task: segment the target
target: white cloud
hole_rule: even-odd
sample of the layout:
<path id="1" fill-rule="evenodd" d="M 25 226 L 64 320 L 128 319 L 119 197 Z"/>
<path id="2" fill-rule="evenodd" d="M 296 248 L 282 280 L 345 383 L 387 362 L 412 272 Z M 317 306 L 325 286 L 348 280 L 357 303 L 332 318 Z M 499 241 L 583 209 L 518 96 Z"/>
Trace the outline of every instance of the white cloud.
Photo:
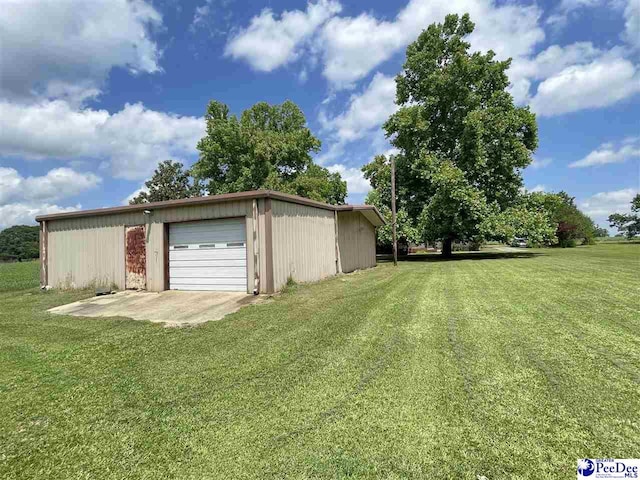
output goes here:
<path id="1" fill-rule="evenodd" d="M 633 137 L 625 140 L 617 147 L 611 143 L 607 143 L 600 146 L 581 159 L 570 164 L 569 167 L 575 168 L 578 167 L 586 167 L 616 163 L 623 163 L 632 158 L 640 158 L 640 137 Z"/>
<path id="2" fill-rule="evenodd" d="M 13 168 L 0 167 L 0 204 L 5 204 L 14 201 L 42 201 L 49 202 L 76 195 L 82 192 L 97 187 L 101 182 L 101 178 L 91 172 L 83 173 L 77 172 L 69 168 L 58 168 L 50 170 L 46 175 L 42 176 L 23 177 Z"/>
<path id="3" fill-rule="evenodd" d="M 397 107 L 395 103 L 395 82 L 394 78 L 386 76 L 380 73 L 376 73 L 370 83 L 360 93 L 352 95 L 344 112 L 332 117 L 328 116 L 325 110 L 321 108 L 318 119 L 324 132 L 328 132 L 331 142 L 328 149 L 318 156 L 317 161 L 322 165 L 335 160 L 344 153 L 346 144 L 370 136 L 371 146 L 388 149 L 389 145 L 384 136 L 380 137 L 382 125 L 392 113 L 396 111 Z"/>
<path id="4" fill-rule="evenodd" d="M 374 129 L 379 129 L 392 113 L 396 111 L 397 107 L 395 103 L 395 81 L 393 77 L 389 77 L 377 72 L 367 87 L 361 93 L 351 96 L 347 109 L 339 115 L 331 118 L 323 117 L 321 121 L 325 129 L 333 131 L 338 140 L 347 142 L 356 140 L 363 137 L 367 133 Z"/>
<path id="5" fill-rule="evenodd" d="M 96 162 L 102 162 L 111 169 L 112 175 L 119 178 L 134 179 L 145 178 L 160 161 L 171 158 L 178 159 L 182 156 L 195 154 L 197 141 L 204 135 L 204 122 L 202 118 L 182 116 L 147 109 L 140 103 L 126 105 L 121 111 L 111 114 L 105 110 L 75 109 L 64 100 L 42 102 L 26 106 L 7 102 L 0 102 L 0 155 L 20 156 L 29 159 L 53 158 L 71 160 L 92 159 Z"/>
<path id="6" fill-rule="evenodd" d="M 497 6 L 492 0 L 435 0 L 428 2 L 421 0 L 410 0 L 392 21 L 378 19 L 371 13 L 363 13 L 355 17 L 340 17 L 341 5 L 336 2 L 323 0 L 316 4 L 308 4 L 306 12 L 299 10 L 283 12 L 277 19 L 269 8 L 251 19 L 249 26 L 241 30 L 227 43 L 226 54 L 236 59 L 246 60 L 255 70 L 269 71 L 295 61 L 305 49 L 309 57 L 321 56 L 323 61 L 323 74 L 334 89 L 351 88 L 355 82 L 363 78 L 379 65 L 404 49 L 410 42 L 414 41 L 424 28 L 434 22 L 442 22 L 448 13 L 469 13 L 477 28 L 469 38 L 474 50 L 494 50 L 500 58 L 512 57 L 516 60 L 532 53 L 535 46 L 544 39 L 544 30 L 537 24 L 542 12 L 535 6 L 504 4 Z"/>
<path id="7" fill-rule="evenodd" d="M 534 193 L 537 192 L 544 192 L 547 190 L 545 185 L 539 184 L 533 187 L 534 188 L 529 189 L 529 191 Z"/>
<path id="8" fill-rule="evenodd" d="M 625 23 L 625 29 L 624 38 L 633 48 L 640 49 L 640 1 L 636 0 L 626 0 L 628 2 L 624 11 Z"/>
<path id="9" fill-rule="evenodd" d="M 15 225 L 31 225 L 35 224 L 35 216 L 54 213 L 75 211 L 81 209 L 81 204 L 70 207 L 63 207 L 53 204 L 13 203 L 15 204 L 0 205 L 0 230 Z"/>
<path id="10" fill-rule="evenodd" d="M 636 67 L 628 60 L 616 55 L 616 51 L 599 58 L 588 64 L 569 66 L 541 82 L 531 102 L 532 109 L 541 116 L 553 116 L 585 109 L 605 107 L 616 103 L 640 91 L 640 76 Z"/>
<path id="11" fill-rule="evenodd" d="M 363 174 L 360 168 L 345 167 L 343 164 L 335 164 L 327 167 L 328 170 L 333 173 L 340 173 L 342 179 L 346 181 L 349 195 L 356 194 L 366 193 L 371 190 L 371 186 L 368 180 L 364 178 Z"/>
<path id="12" fill-rule="evenodd" d="M 140 193 L 149 191 L 147 187 L 143 184 L 142 186 L 134 191 L 120 202 L 123 205 L 129 205 L 131 200 L 132 200 L 140 194 Z"/>
<path id="13" fill-rule="evenodd" d="M 255 70 L 268 72 L 294 61 L 299 56 L 299 47 L 324 23 L 331 17 L 342 10 L 340 3 L 330 0 L 321 0 L 317 3 L 308 3 L 306 11 L 296 10 L 283 12 L 279 18 L 275 18 L 272 9 L 265 8 L 259 15 L 252 18 L 248 27 L 242 29 L 230 39 L 225 48 L 225 55 L 246 61 Z"/>
<path id="14" fill-rule="evenodd" d="M 552 163 L 552 159 L 550 158 L 541 158 L 543 159 L 534 158 L 532 162 L 529 166 L 530 168 L 535 169 L 540 169 L 544 168 L 548 166 Z"/>
<path id="15" fill-rule="evenodd" d="M 544 39 L 544 31 L 537 25 L 541 12 L 536 6 L 521 6 L 509 4 L 497 6 L 492 1 L 460 0 L 437 0 L 426 2 L 419 0 L 410 0 L 393 21 L 379 20 L 367 12 L 355 17 L 334 17 L 323 27 L 320 42 L 324 55 L 324 75 L 335 88 L 345 88 L 367 75 L 370 71 L 415 40 L 421 31 L 433 22 L 442 22 L 448 13 L 469 13 L 477 26 L 469 40 L 474 50 L 494 50 L 500 58 L 517 58 L 531 54 L 535 45 Z"/>
<path id="16" fill-rule="evenodd" d="M 161 70 L 158 64 L 160 53 L 156 44 L 151 38 L 151 30 L 162 25 L 161 15 L 148 2 L 141 0 L 63 0 L 55 1 L 21 0 L 4 2 L 0 11 L 0 43 L 2 50 L 0 57 L 0 93 L 1 97 L 24 100 L 39 96 L 62 98 L 77 102 L 98 94 L 110 70 L 114 67 L 123 67 L 134 73 L 144 72 L 151 73 Z"/>
<path id="17" fill-rule="evenodd" d="M 578 208 L 594 220 L 596 224 L 603 226 L 609 225 L 607 220 L 608 216 L 614 213 L 629 213 L 631 201 L 635 195 L 639 193 L 637 189 L 633 188 L 627 188 L 619 190 L 607 192 L 601 192 L 594 195 L 581 202 L 578 203 Z"/>

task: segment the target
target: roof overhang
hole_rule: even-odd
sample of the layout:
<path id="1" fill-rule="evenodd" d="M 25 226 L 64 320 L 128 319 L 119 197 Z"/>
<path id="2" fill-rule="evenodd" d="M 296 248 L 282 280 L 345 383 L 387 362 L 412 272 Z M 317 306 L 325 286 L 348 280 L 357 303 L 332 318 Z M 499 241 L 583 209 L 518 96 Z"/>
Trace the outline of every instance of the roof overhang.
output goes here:
<path id="1" fill-rule="evenodd" d="M 195 205 L 203 205 L 233 201 L 248 200 L 263 198 L 267 198 L 334 211 L 360 210 L 364 212 L 376 212 L 364 214 L 376 227 L 385 223 L 383 218 L 375 207 L 367 205 L 333 205 L 297 196 L 271 190 L 256 190 L 250 191 L 215 195 L 157 202 L 97 209 L 41 215 L 36 217 L 37 222 L 62 219 L 109 215 L 113 214 L 139 212 L 150 210 L 164 209 Z"/>
<path id="2" fill-rule="evenodd" d="M 378 227 L 387 224 L 384 218 L 376 207 L 371 205 L 339 205 L 334 208 L 338 211 L 357 211 L 361 213 L 371 223 L 376 227 Z"/>

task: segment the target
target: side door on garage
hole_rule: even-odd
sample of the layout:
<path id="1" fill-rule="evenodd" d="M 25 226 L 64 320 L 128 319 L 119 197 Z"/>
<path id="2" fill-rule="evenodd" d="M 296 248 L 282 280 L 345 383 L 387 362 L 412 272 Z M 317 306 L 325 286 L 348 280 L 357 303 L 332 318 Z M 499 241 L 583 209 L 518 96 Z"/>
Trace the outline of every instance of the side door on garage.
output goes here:
<path id="1" fill-rule="evenodd" d="M 247 291 L 247 264 L 246 219 L 243 217 L 169 224 L 169 289 L 176 290 Z"/>

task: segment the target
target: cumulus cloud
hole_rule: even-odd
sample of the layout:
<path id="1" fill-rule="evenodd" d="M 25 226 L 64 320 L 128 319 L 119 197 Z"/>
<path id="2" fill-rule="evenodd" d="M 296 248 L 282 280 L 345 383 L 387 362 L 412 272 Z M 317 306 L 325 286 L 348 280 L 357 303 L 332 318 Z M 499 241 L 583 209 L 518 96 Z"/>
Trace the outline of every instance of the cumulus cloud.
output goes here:
<path id="1" fill-rule="evenodd" d="M 344 153 L 345 146 L 349 143 L 366 137 L 370 139 L 370 144 L 377 147 L 388 149 L 389 145 L 383 135 L 380 139 L 381 126 L 397 108 L 395 101 L 395 79 L 377 72 L 371 81 L 362 91 L 352 95 L 346 108 L 342 113 L 334 116 L 328 115 L 325 110 L 321 108 L 318 119 L 323 131 L 328 133 L 331 142 L 329 148 L 316 159 L 322 164 L 333 161 Z"/>
<path id="2" fill-rule="evenodd" d="M 625 23 L 625 29 L 624 38 L 630 45 L 632 47 L 636 49 L 640 49 L 640 2 L 637 0 L 627 0 L 627 4 L 624 11 Z"/>
<path id="3" fill-rule="evenodd" d="M 353 141 L 361 138 L 367 133 L 374 129 L 378 129 L 397 108 L 395 101 L 395 81 L 393 77 L 386 76 L 380 73 L 376 73 L 370 83 L 359 93 L 351 96 L 348 106 L 344 112 L 334 117 L 329 118 L 324 115 L 320 119 L 324 129 L 333 131 L 337 139 L 341 141 Z"/>
<path id="4" fill-rule="evenodd" d="M 101 183 L 101 178 L 92 173 L 81 173 L 68 168 L 58 168 L 50 170 L 46 175 L 24 177 L 12 168 L 0 167 L 0 230 L 16 224 L 34 224 L 36 215 L 78 210 L 82 206 L 63 207 L 51 202 L 79 194 L 96 187 Z"/>
<path id="5" fill-rule="evenodd" d="M 590 197 L 583 201 L 578 203 L 578 207 L 593 220 L 597 224 L 603 226 L 608 226 L 607 217 L 614 213 L 630 213 L 630 204 L 634 196 L 640 192 L 634 188 L 625 188 L 620 190 L 598 193 Z"/>
<path id="6" fill-rule="evenodd" d="M 252 19 L 248 25 L 231 38 L 226 47 L 226 55 L 246 61 L 255 69 L 261 71 L 271 71 L 296 60 L 305 49 L 309 57 L 320 55 L 323 62 L 323 74 L 333 89 L 349 88 L 381 64 L 406 47 L 430 23 L 441 22 L 448 13 L 469 13 L 476 24 L 476 29 L 469 39 L 474 50 L 494 50 L 500 58 L 518 58 L 531 54 L 536 44 L 544 40 L 544 30 L 537 24 L 542 12 L 535 6 L 526 6 L 509 4 L 497 5 L 490 0 L 435 0 L 428 2 L 421 0 L 410 0 L 393 20 L 383 20 L 368 12 L 352 17 L 338 15 L 342 9 L 340 3 L 324 0 L 316 4 L 308 4 L 306 10 L 284 11 L 278 19 L 271 9 L 266 9 Z"/>
<path id="7" fill-rule="evenodd" d="M 405 47 L 430 23 L 442 21 L 448 13 L 469 13 L 476 24 L 476 29 L 470 38 L 473 50 L 487 50 L 492 48 L 500 58 L 517 57 L 531 53 L 535 44 L 544 39 L 544 31 L 536 25 L 541 12 L 535 7 L 526 7 L 511 5 L 496 6 L 490 1 L 479 2 L 463 0 L 423 2 L 418 0 L 412 0 L 398 14 L 394 21 L 379 20 L 369 14 L 365 13 L 353 18 L 343 18 L 337 17 L 330 20 L 323 29 L 324 57 L 325 61 L 324 74 L 327 79 L 338 88 L 348 86 L 364 76 L 375 67 Z"/>
<path id="8" fill-rule="evenodd" d="M 640 91 L 640 76 L 637 69 L 629 60 L 613 55 L 606 55 L 588 64 L 568 67 L 541 82 L 531 102 L 532 109 L 541 116 L 550 116 L 563 114 L 585 109 L 605 107 L 616 103 Z"/>
<path id="9" fill-rule="evenodd" d="M 537 24 L 541 12 L 536 6 L 521 6 L 509 4 L 497 6 L 492 1 L 460 0 L 438 0 L 427 2 L 419 0 L 410 0 L 392 21 L 380 20 L 367 12 L 355 17 L 335 17 L 329 20 L 322 29 L 320 43 L 323 51 L 324 63 L 323 74 L 336 89 L 348 87 L 412 42 L 426 26 L 434 22 L 441 22 L 448 13 L 469 13 L 477 27 L 469 40 L 474 50 L 494 50 L 499 58 L 518 58 L 532 53 L 536 44 L 544 39 L 544 31 Z"/>
<path id="10" fill-rule="evenodd" d="M 76 103 L 98 94 L 110 70 L 114 67 L 123 67 L 134 73 L 152 73 L 161 70 L 158 62 L 160 55 L 159 49 L 151 37 L 151 30 L 162 25 L 162 17 L 151 4 L 143 0 L 68 0 L 52 1 L 22 0 L 3 3 L 0 13 L 0 43 L 2 50 L 0 57 L 0 95 L 5 98 L 29 100 L 34 97 L 63 98 Z"/>
<path id="11" fill-rule="evenodd" d="M 360 168 L 347 167 L 341 164 L 335 164 L 326 167 L 331 173 L 339 173 L 347 183 L 348 194 L 360 194 L 369 192 L 371 190 L 371 186 L 368 180 L 364 178 L 363 174 Z"/>
<path id="12" fill-rule="evenodd" d="M 10 168 L 0 167 L 0 204 L 5 204 L 14 201 L 42 201 L 49 202 L 76 195 L 87 190 L 94 188 L 101 183 L 101 178 L 91 172 L 83 173 L 77 172 L 69 168 L 58 168 L 50 170 L 46 175 L 25 177 L 19 174 L 17 170 Z"/>
<path id="13" fill-rule="evenodd" d="M 15 204 L 0 205 L 0 230 L 15 225 L 30 225 L 35 224 L 35 217 L 39 215 L 74 211 L 82 209 L 80 204 L 69 207 L 62 207 L 54 204 L 42 203 L 13 203 Z"/>
<path id="14" fill-rule="evenodd" d="M 176 115 L 147 109 L 140 103 L 126 105 L 121 111 L 111 114 L 105 110 L 83 109 L 73 108 L 68 102 L 57 100 L 24 105 L 0 101 L 0 155 L 18 156 L 30 159 L 56 158 L 69 160 L 92 159 L 96 162 L 105 162 L 115 177 L 129 179 L 144 179 L 161 160 L 195 154 L 197 141 L 204 135 L 204 121 L 200 118 Z"/>
<path id="15" fill-rule="evenodd" d="M 529 189 L 529 191 L 534 193 L 537 192 L 544 192 L 547 190 L 545 185 L 539 184 L 537 186 L 536 184 L 533 188 Z"/>
<path id="16" fill-rule="evenodd" d="M 583 158 L 570 164 L 569 167 L 575 168 L 595 166 L 616 163 L 623 163 L 633 158 L 640 158 L 640 137 L 629 137 L 616 146 L 614 143 L 606 143 L 601 145 Z"/>
<path id="17" fill-rule="evenodd" d="M 249 26 L 238 31 L 228 42 L 225 49 L 225 55 L 233 58 L 245 61 L 255 70 L 268 72 L 294 61 L 299 55 L 299 47 L 306 42 L 315 31 L 332 16 L 340 12 L 342 8 L 339 2 L 328 0 L 321 0 L 317 3 L 308 3 L 305 11 L 297 10 L 283 12 L 279 18 L 274 17 L 273 11 L 267 8 L 251 19 Z"/>

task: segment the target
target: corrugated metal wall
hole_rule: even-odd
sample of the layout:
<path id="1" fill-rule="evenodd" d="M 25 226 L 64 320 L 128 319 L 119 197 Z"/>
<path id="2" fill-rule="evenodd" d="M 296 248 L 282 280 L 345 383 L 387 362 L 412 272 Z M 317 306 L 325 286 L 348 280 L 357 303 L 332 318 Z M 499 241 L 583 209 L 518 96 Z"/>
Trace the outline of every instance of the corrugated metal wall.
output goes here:
<path id="1" fill-rule="evenodd" d="M 355 211 L 349 212 L 338 212 L 338 231 L 340 255 L 342 270 L 345 273 L 360 269 L 370 268 L 376 265 L 375 227 L 359 212 Z"/>
<path id="2" fill-rule="evenodd" d="M 89 286 L 108 286 L 114 285 L 119 289 L 123 289 L 125 285 L 125 269 L 124 250 L 125 246 L 124 231 L 124 226 L 107 226 L 87 228 L 75 230 L 58 230 L 54 227 L 58 221 L 51 221 L 47 223 L 49 228 L 48 251 L 48 284 L 58 288 L 81 288 Z"/>
<path id="3" fill-rule="evenodd" d="M 303 282 L 319 280 L 336 273 L 334 211 L 274 200 L 272 204 L 274 287 L 278 291 L 286 282 L 288 277 L 292 276 L 294 280 Z"/>
<path id="4" fill-rule="evenodd" d="M 164 223 L 232 217 L 246 217 L 247 249 L 247 292 L 252 292 L 254 287 L 253 199 L 205 205 L 186 206 L 155 210 L 148 218 L 139 212 L 54 220 L 47 221 L 48 236 L 48 284 L 58 288 L 78 288 L 95 285 L 115 286 L 120 289 L 125 288 L 125 226 L 147 224 L 147 290 L 160 292 L 165 286 Z M 290 275 L 297 281 L 314 281 L 336 274 L 334 211 L 281 201 L 272 200 L 272 241 L 274 290 L 280 290 Z M 341 268 L 346 272 L 375 266 L 375 230 L 372 224 L 358 212 L 338 212 Z M 266 266 L 265 199 L 258 199 L 258 226 L 260 285 L 261 292 L 265 292 Z"/>
<path id="5" fill-rule="evenodd" d="M 49 285 L 58 288 L 79 288 L 95 285 L 114 285 L 121 289 L 125 287 L 124 254 L 124 226 L 147 224 L 147 289 L 151 291 L 160 291 L 164 289 L 164 223 L 216 218 L 247 217 L 247 240 L 253 237 L 252 199 L 204 205 L 186 206 L 155 210 L 148 218 L 141 212 L 136 212 L 87 217 L 53 220 L 48 221 L 49 239 L 48 249 Z M 248 271 L 248 292 L 252 292 L 254 272 L 253 257 L 253 242 L 247 241 Z"/>

